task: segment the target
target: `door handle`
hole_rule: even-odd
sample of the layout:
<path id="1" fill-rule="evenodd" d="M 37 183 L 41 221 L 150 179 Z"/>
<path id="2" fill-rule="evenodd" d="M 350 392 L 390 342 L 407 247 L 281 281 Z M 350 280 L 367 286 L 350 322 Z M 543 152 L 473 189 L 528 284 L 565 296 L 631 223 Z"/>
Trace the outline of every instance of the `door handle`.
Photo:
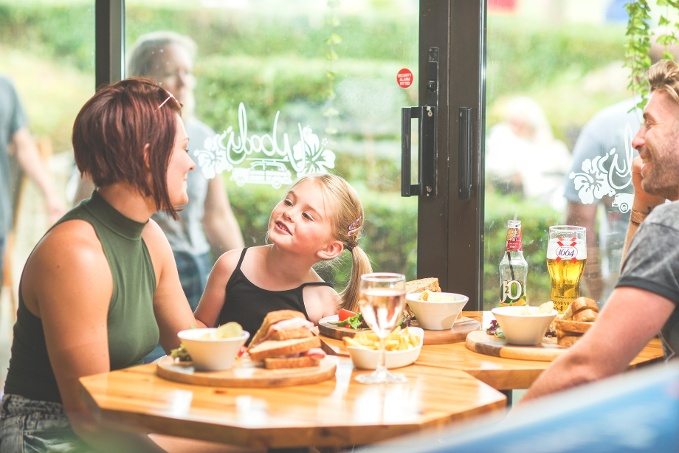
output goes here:
<path id="1" fill-rule="evenodd" d="M 436 107 L 430 106 L 402 107 L 401 138 L 401 193 L 403 197 L 409 197 L 415 195 L 424 195 L 429 197 L 436 195 L 436 167 L 435 163 L 436 153 Z M 411 124 L 413 118 L 418 119 L 418 180 L 417 184 L 411 184 L 412 132 Z"/>
<path id="2" fill-rule="evenodd" d="M 471 177 L 472 173 L 472 148 L 471 144 L 472 132 L 472 117 L 471 115 L 472 109 L 467 107 L 461 107 L 458 112 L 459 116 L 458 153 L 458 196 L 460 200 L 465 201 L 470 200 L 472 187 Z"/>

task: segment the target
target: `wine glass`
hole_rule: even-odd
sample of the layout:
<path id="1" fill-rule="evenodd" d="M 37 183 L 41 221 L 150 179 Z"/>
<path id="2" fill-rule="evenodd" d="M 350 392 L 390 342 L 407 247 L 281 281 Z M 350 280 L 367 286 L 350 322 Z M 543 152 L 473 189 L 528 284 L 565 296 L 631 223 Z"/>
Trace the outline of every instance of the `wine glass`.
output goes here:
<path id="1" fill-rule="evenodd" d="M 369 273 L 362 275 L 360 284 L 359 307 L 364 320 L 377 336 L 380 342 L 378 363 L 374 372 L 370 374 L 357 376 L 356 381 L 367 384 L 406 382 L 406 377 L 400 374 L 394 374 L 388 371 L 385 364 L 385 340 L 392 331 L 400 318 L 404 306 L 405 292 L 405 275 L 396 273 Z"/>

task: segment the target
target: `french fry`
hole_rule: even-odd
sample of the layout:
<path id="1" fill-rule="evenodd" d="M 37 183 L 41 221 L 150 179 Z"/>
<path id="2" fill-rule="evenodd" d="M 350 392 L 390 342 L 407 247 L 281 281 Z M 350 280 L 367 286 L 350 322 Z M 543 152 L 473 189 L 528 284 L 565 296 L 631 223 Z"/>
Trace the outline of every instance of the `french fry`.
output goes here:
<path id="1" fill-rule="evenodd" d="M 419 343 L 419 337 L 407 329 L 402 329 L 398 326 L 385 340 L 385 351 L 396 351 L 410 349 L 416 347 Z M 358 332 L 354 337 L 342 337 L 346 346 L 366 348 L 375 350 L 379 349 L 380 344 L 379 339 L 375 333 L 370 331 Z"/>

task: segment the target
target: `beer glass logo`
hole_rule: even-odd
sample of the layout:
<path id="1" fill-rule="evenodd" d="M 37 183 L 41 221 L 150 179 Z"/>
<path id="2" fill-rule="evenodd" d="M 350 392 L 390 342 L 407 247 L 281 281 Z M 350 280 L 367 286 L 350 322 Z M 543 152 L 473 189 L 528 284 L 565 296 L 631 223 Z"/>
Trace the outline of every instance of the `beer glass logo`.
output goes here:
<path id="1" fill-rule="evenodd" d="M 548 251 L 548 258 L 557 261 L 577 261 L 579 258 L 579 248 L 581 248 L 582 244 L 578 244 L 577 237 L 565 238 L 560 237 L 548 246 L 553 250 Z"/>

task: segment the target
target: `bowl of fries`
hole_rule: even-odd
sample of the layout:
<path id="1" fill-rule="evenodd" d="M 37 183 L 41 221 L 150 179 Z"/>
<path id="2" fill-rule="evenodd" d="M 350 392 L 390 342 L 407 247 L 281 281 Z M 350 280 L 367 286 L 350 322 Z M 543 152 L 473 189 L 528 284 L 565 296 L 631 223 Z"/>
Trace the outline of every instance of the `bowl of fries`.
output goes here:
<path id="1" fill-rule="evenodd" d="M 385 363 L 387 368 L 398 368 L 412 364 L 418 357 L 422 347 L 425 332 L 419 327 L 409 327 L 402 329 L 398 326 L 387 338 L 385 342 Z M 355 367 L 361 369 L 376 369 L 379 357 L 379 340 L 376 334 L 371 331 L 361 331 L 353 337 L 344 337 L 343 340 Z"/>

